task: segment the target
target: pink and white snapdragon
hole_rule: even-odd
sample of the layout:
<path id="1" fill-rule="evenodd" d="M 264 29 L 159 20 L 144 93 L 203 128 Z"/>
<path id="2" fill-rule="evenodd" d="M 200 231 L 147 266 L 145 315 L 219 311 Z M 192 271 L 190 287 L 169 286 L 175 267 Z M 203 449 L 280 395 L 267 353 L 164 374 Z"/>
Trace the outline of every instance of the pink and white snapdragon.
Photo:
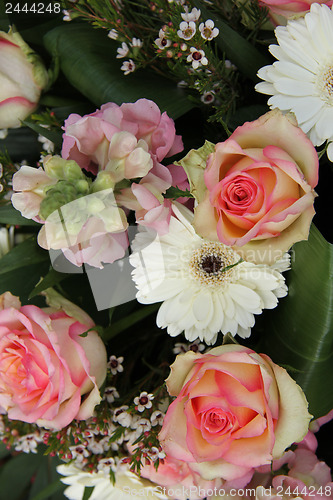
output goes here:
<path id="1" fill-rule="evenodd" d="M 128 132 L 127 138 L 129 139 L 131 134 L 136 139 L 138 146 L 149 152 L 153 160 L 159 162 L 166 157 L 182 151 L 183 145 L 180 136 L 176 136 L 174 122 L 165 112 L 161 114 L 157 105 L 152 101 L 145 99 L 141 99 L 133 103 L 125 103 L 120 106 L 114 103 L 108 103 L 103 105 L 100 110 L 83 117 L 73 114 L 65 121 L 62 152 L 62 156 L 67 159 L 74 159 L 83 168 L 96 174 L 99 170 L 116 171 L 118 164 L 116 160 L 123 157 L 114 155 L 111 144 L 113 136 L 120 132 Z M 143 173 L 139 170 L 131 172 L 132 178 L 143 177 Z M 153 167 L 151 163 L 148 170 Z M 147 146 L 142 146 L 144 141 Z"/>

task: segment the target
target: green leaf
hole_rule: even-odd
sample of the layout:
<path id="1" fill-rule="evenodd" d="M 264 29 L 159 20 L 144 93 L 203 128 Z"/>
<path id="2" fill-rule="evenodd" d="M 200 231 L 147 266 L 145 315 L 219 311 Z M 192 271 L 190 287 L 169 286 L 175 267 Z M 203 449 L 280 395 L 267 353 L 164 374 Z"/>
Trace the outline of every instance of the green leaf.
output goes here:
<path id="1" fill-rule="evenodd" d="M 60 477 L 56 470 L 56 466 L 63 463 L 56 457 L 47 456 L 43 455 L 40 465 L 36 473 L 29 495 L 29 500 L 51 500 L 64 499 L 63 492 L 66 487 L 60 480 Z"/>
<path id="2" fill-rule="evenodd" d="M 289 295 L 281 300 L 278 307 L 266 315 L 265 326 L 266 335 L 263 331 L 263 341 L 260 346 L 260 350 L 271 356 L 274 362 L 290 366 L 299 371 L 291 372 L 291 375 L 303 389 L 309 402 L 309 411 L 316 417 L 324 415 L 333 408 L 333 250 L 333 246 L 325 240 L 316 227 L 312 223 L 309 240 L 297 243 L 294 247 L 292 254 L 292 269 L 288 273 Z"/>
<path id="3" fill-rule="evenodd" d="M 42 278 L 42 282 L 41 280 L 32 291 L 29 296 L 29 299 L 39 294 L 43 291 L 54 286 L 62 281 L 68 277 L 71 276 L 69 273 L 60 273 L 56 271 L 52 268 L 46 275 L 46 276 Z"/>
<path id="4" fill-rule="evenodd" d="M 42 275 L 46 274 L 49 267 L 49 261 L 43 261 L 45 262 L 40 262 L 33 265 L 29 265 L 24 267 L 19 267 L 9 272 L 2 272 L 0 276 L 0 294 L 9 291 L 14 295 L 19 296 L 23 305 L 29 302 L 28 298 L 31 291 L 39 280 Z M 33 300 L 34 305 L 43 306 L 45 300 L 39 297 Z M 1 266 L 1 259 L 0 264 Z"/>
<path id="5" fill-rule="evenodd" d="M 10 271 L 42 262 L 49 261 L 49 256 L 48 252 L 42 249 L 38 246 L 35 237 L 26 240 L 21 243 L 13 248 L 10 252 L 3 256 L 0 260 L 0 275 L 6 274 Z"/>
<path id="6" fill-rule="evenodd" d="M 205 7 L 202 1 L 198 0 L 193 0 L 193 5 L 201 10 L 202 15 L 204 19 L 212 19 L 219 30 L 219 35 L 215 40 L 220 50 L 224 52 L 227 58 L 236 65 L 239 71 L 254 81 L 258 81 L 257 72 L 261 67 L 270 64 L 268 56 L 264 55 L 219 17 Z"/>
<path id="7" fill-rule="evenodd" d="M 29 486 L 32 478 L 39 466 L 42 459 L 42 454 L 31 454 L 22 453 L 10 459 L 2 468 L 0 473 L 1 499 L 20 500 L 22 495 Z"/>
<path id="8" fill-rule="evenodd" d="M 8 153 L 13 162 L 21 162 L 23 159 L 29 163 L 32 163 L 39 159 L 40 155 L 41 143 L 38 142 L 36 134 L 31 130 L 25 127 L 21 127 L 16 129 L 10 129 L 6 138 L 0 140 L 0 150 L 4 151 L 8 151 Z"/>
<path id="9" fill-rule="evenodd" d="M 104 341 L 108 341 L 116 336 L 125 330 L 133 326 L 137 323 L 141 321 L 148 316 L 156 312 L 160 305 L 159 303 L 156 304 L 148 305 L 141 308 L 121 319 L 111 324 L 108 328 L 104 330 L 103 337 Z"/>
<path id="10" fill-rule="evenodd" d="M 62 133 L 60 130 L 59 132 L 53 131 L 41 126 L 30 120 L 25 120 L 24 119 L 23 124 L 32 129 L 36 133 L 41 135 L 54 143 L 57 147 L 61 147 L 62 143 Z"/>
<path id="11" fill-rule="evenodd" d="M 91 496 L 94 489 L 93 487 L 86 487 L 84 491 L 84 494 L 82 500 L 88 500 Z"/>
<path id="12" fill-rule="evenodd" d="M 175 84 L 163 78 L 144 70 L 125 76 L 120 69 L 121 64 L 116 57 L 116 49 L 118 44 L 108 38 L 106 33 L 83 24 L 76 24 L 70 23 L 56 28 L 45 35 L 44 42 L 47 50 L 55 56 L 59 56 L 61 69 L 70 83 L 80 92 L 98 106 L 111 101 L 119 105 L 125 102 L 132 102 L 143 97 L 153 100 L 164 111 L 174 118 L 181 116 L 191 109 L 193 105 L 186 97 L 183 90 L 177 88 Z"/>
<path id="13" fill-rule="evenodd" d="M 28 219 L 22 216 L 20 212 L 15 209 L 11 204 L 0 207 L 0 223 L 3 224 L 15 225 L 24 226 L 30 226 L 41 227 L 41 224 L 36 222 L 31 219 Z"/>
<path id="14" fill-rule="evenodd" d="M 10 451 L 8 450 L 3 442 L 0 442 L 0 460 L 6 457 L 10 454 Z"/>

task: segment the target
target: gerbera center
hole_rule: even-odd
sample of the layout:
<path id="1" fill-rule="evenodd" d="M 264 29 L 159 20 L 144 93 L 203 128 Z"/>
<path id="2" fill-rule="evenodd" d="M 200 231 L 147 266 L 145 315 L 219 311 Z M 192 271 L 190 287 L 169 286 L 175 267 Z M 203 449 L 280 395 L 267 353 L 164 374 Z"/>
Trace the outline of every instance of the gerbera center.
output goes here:
<path id="1" fill-rule="evenodd" d="M 221 243 L 205 242 L 202 246 L 193 252 L 190 261 L 190 273 L 193 278 L 202 284 L 210 286 L 219 286 L 230 281 L 233 273 L 234 273 L 234 267 L 229 268 L 239 260 L 238 255 L 230 248 Z"/>
<path id="2" fill-rule="evenodd" d="M 328 103 L 328 104 L 333 105 L 333 65 L 325 66 L 318 76 L 318 85 L 320 93 L 320 97 Z"/>

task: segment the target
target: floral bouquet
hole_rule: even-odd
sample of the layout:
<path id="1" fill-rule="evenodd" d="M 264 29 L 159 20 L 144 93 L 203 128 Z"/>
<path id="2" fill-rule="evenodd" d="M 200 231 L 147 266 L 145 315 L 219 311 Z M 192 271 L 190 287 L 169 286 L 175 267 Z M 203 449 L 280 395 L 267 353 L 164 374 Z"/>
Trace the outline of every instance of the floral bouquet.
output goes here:
<path id="1" fill-rule="evenodd" d="M 0 497 L 12 500 L 128 500 L 132 498 L 167 499 L 333 500 L 332 457 L 333 380 L 332 247 L 330 184 L 333 180 L 333 1 L 243 0 L 88 0 L 6 2 L 1 8 L 0 71 Z"/>

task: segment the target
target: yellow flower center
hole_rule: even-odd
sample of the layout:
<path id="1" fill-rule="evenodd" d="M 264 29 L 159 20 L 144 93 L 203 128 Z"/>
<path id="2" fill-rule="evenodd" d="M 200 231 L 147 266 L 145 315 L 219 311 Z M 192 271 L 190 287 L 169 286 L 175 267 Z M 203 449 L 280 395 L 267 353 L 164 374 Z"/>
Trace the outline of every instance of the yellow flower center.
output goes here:
<path id="1" fill-rule="evenodd" d="M 239 257 L 231 248 L 227 247 L 221 243 L 209 242 L 204 242 L 201 247 L 193 251 L 190 260 L 190 276 L 203 285 L 217 287 L 230 282 L 234 273 L 234 267 L 228 267 L 233 266 L 239 261 Z"/>
<path id="2" fill-rule="evenodd" d="M 318 77 L 317 83 L 319 90 L 320 98 L 327 102 L 328 104 L 333 105 L 333 65 L 327 65 L 319 72 Z"/>

